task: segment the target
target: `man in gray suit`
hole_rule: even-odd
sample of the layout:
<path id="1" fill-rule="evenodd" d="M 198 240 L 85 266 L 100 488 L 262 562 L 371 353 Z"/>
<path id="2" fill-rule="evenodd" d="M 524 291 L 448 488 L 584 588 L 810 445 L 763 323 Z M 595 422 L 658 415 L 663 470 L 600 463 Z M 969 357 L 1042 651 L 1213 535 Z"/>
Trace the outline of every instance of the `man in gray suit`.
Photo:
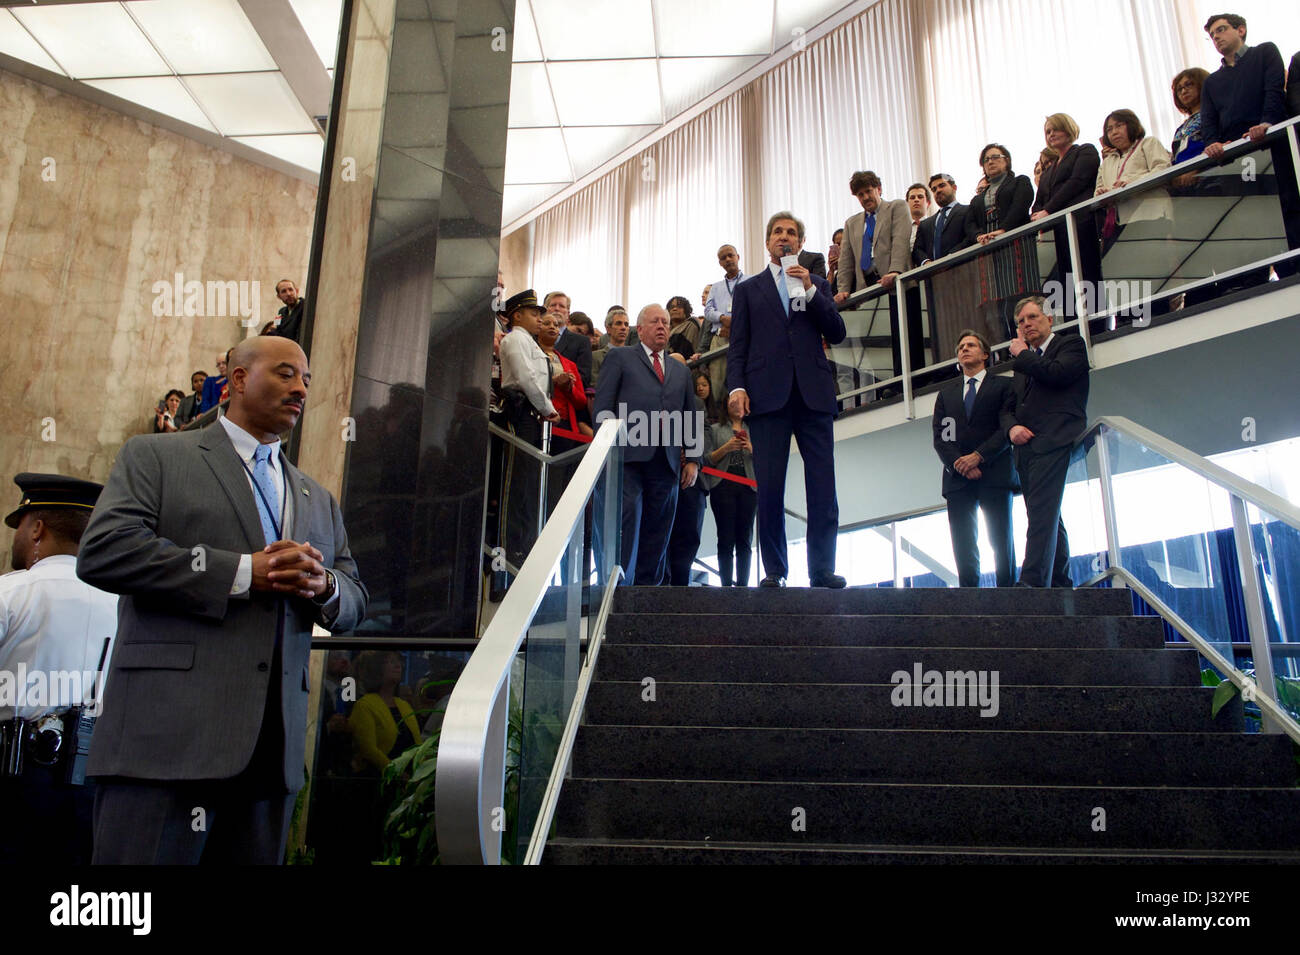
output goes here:
<path id="1" fill-rule="evenodd" d="M 850 190 L 864 210 L 846 220 L 837 274 L 836 304 L 842 302 L 853 293 L 879 283 L 886 289 L 891 288 L 896 276 L 910 268 L 911 217 L 907 204 L 900 200 L 886 201 L 881 198 L 882 182 L 873 171 L 857 171 L 850 179 Z"/>
<path id="2" fill-rule="evenodd" d="M 88 770 L 100 783 L 94 818 L 95 864 L 277 863 L 282 860 L 295 794 L 303 785 L 309 649 L 313 623 L 336 632 L 354 629 L 364 617 L 368 597 L 350 554 L 339 505 L 326 490 L 292 466 L 280 451 L 279 435 L 291 430 L 301 414 L 311 377 L 304 351 L 291 339 L 259 335 L 233 348 L 229 364 L 230 405 L 226 416 L 202 431 L 131 438 L 122 449 L 84 535 L 77 563 L 78 577 L 96 587 L 122 596 L 104 711 L 97 724 Z"/>

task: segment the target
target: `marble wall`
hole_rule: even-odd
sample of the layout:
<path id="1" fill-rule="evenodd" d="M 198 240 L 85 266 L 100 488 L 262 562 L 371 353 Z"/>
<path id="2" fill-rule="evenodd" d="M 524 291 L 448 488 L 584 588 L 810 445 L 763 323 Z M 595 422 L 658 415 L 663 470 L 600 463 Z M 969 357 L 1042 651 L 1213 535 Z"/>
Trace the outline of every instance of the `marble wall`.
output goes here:
<path id="1" fill-rule="evenodd" d="M 192 370 L 214 370 L 214 357 L 275 316 L 275 281 L 286 276 L 301 284 L 306 274 L 316 196 L 316 187 L 0 69 L 0 321 L 5 345 L 0 350 L 0 506 L 19 500 L 11 475 L 23 471 L 53 471 L 103 481 L 124 439 L 152 429 L 151 409 L 168 388 L 187 390 Z M 175 286 L 178 272 L 184 281 L 205 283 L 204 294 L 169 302 L 163 286 Z M 2 554 L 7 552 L 12 532 L 0 525 Z"/>

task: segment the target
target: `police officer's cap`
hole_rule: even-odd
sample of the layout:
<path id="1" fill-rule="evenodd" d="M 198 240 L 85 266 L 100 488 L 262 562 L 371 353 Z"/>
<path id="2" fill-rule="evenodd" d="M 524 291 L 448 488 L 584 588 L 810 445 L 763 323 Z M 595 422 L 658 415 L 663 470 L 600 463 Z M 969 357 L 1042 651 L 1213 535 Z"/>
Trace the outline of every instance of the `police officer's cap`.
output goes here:
<path id="1" fill-rule="evenodd" d="M 506 300 L 504 310 L 507 317 L 511 316 L 517 310 L 527 307 L 535 308 L 540 312 L 545 310 L 538 301 L 534 290 L 529 289 L 518 293 Z"/>
<path id="2" fill-rule="evenodd" d="M 22 492 L 20 506 L 5 518 L 6 525 L 16 529 L 24 513 L 32 510 L 65 509 L 81 510 L 88 514 L 93 508 L 103 488 L 102 484 L 62 475 L 25 472 L 15 476 L 14 480 Z"/>

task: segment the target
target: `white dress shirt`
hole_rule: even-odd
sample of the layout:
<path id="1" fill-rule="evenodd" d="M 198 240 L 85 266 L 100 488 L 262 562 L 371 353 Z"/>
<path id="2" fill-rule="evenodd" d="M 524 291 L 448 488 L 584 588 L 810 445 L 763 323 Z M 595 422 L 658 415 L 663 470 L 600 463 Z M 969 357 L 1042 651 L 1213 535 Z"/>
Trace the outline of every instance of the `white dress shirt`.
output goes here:
<path id="1" fill-rule="evenodd" d="M 963 399 L 969 387 L 969 383 L 972 379 L 976 382 L 975 391 L 977 395 L 987 374 L 987 367 L 973 376 L 966 375 L 963 369 L 963 376 L 962 393 Z"/>
<path id="2" fill-rule="evenodd" d="M 280 539 L 290 539 L 290 531 L 293 525 L 295 502 L 293 488 L 289 486 L 280 459 L 280 443 L 278 439 L 267 446 L 272 450 L 267 461 L 272 487 L 271 513 L 279 523 Z M 261 442 L 252 434 L 222 415 L 218 419 L 226 431 L 245 469 L 245 475 L 255 499 L 259 494 L 252 477 L 255 453 Z M 231 596 L 247 596 L 251 590 L 252 576 L 252 554 L 243 554 L 240 560 L 230 592 Z M 332 595 L 321 605 L 327 622 L 338 611 L 339 589 L 335 581 Z"/>
<path id="3" fill-rule="evenodd" d="M 555 408 L 548 396 L 551 379 L 549 360 L 528 331 L 517 325 L 499 344 L 498 353 L 501 361 L 502 389 L 520 389 L 539 413 L 548 417 L 555 414 Z"/>
<path id="4" fill-rule="evenodd" d="M 88 702 L 106 640 L 112 640 L 117 631 L 117 596 L 90 586 L 76 577 L 76 556 L 54 554 L 37 561 L 31 568 L 0 576 L 0 721 L 16 716 L 29 720 Z M 102 700 L 106 671 L 96 686 L 97 699 Z M 51 679 L 57 673 L 69 676 Z"/>

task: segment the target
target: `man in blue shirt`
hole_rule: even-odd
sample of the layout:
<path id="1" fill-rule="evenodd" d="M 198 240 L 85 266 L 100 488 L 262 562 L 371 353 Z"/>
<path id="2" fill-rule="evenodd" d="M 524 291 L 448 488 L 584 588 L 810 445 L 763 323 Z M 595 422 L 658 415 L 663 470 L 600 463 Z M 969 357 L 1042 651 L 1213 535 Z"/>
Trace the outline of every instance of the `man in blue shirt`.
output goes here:
<path id="1" fill-rule="evenodd" d="M 735 286 L 745 277 L 738 264 L 739 260 L 737 249 L 729 244 L 724 244 L 717 251 L 718 264 L 725 270 L 723 279 L 713 284 L 704 307 L 704 314 L 712 333 L 715 335 L 721 330 L 721 316 L 731 314 L 732 302 Z"/>

